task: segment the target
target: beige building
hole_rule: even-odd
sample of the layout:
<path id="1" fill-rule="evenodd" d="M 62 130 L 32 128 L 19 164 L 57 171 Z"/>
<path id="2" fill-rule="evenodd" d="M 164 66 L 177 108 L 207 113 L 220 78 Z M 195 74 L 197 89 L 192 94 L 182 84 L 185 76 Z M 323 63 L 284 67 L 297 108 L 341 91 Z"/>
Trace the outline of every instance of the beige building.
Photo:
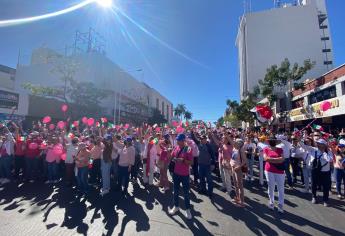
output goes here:
<path id="1" fill-rule="evenodd" d="M 146 84 L 137 80 L 127 72 L 122 69 L 103 54 L 98 52 L 91 52 L 75 54 L 65 56 L 49 48 L 41 47 L 32 52 L 30 63 L 24 65 L 19 63 L 15 79 L 15 90 L 19 92 L 20 96 L 19 106 L 23 107 L 23 115 L 35 117 L 47 115 L 46 111 L 51 109 L 51 107 L 44 107 L 44 109 L 31 109 L 30 107 L 35 105 L 29 102 L 33 100 L 27 90 L 23 89 L 23 84 L 27 82 L 34 84 L 39 84 L 45 86 L 62 86 L 64 82 L 60 79 L 64 73 L 73 73 L 73 78 L 79 81 L 90 82 L 94 83 L 96 87 L 107 90 L 112 94 L 106 99 L 102 101 L 102 106 L 104 111 L 104 115 L 112 119 L 117 123 L 138 123 L 145 122 L 152 112 L 153 109 L 158 108 L 167 120 L 171 121 L 173 104 L 166 98 L 157 91 Z"/>

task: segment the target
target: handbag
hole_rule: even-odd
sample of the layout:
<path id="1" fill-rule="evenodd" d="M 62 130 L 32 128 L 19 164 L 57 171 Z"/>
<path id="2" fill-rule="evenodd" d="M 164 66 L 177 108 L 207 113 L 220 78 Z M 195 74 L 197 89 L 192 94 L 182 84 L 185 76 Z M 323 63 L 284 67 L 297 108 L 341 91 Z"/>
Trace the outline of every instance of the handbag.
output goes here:
<path id="1" fill-rule="evenodd" d="M 175 163 L 172 159 L 169 164 L 169 168 L 168 166 L 169 172 L 173 173 L 175 168 Z M 183 147 L 182 150 L 181 148 L 176 157 L 177 158 L 178 158 L 184 149 Z"/>

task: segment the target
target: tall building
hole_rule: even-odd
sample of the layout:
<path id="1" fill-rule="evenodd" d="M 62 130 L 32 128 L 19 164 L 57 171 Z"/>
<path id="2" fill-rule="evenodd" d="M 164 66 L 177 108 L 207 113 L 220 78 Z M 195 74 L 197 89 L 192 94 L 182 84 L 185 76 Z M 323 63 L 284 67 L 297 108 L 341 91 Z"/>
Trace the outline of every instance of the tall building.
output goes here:
<path id="1" fill-rule="evenodd" d="M 307 73 L 303 79 L 311 78 L 315 78 L 325 73 L 333 68 L 333 56 L 331 38 L 328 18 L 325 0 L 299 0 L 289 4 L 278 0 L 275 0 L 275 8 L 259 12 L 250 12 L 245 14 L 241 17 L 236 42 L 238 53 L 240 85 L 240 96 L 242 100 L 257 85 L 259 80 L 264 78 L 267 68 L 275 64 L 279 65 L 287 57 L 291 63 L 295 63 L 302 64 L 304 60 L 309 59 L 316 63 L 314 68 Z"/>

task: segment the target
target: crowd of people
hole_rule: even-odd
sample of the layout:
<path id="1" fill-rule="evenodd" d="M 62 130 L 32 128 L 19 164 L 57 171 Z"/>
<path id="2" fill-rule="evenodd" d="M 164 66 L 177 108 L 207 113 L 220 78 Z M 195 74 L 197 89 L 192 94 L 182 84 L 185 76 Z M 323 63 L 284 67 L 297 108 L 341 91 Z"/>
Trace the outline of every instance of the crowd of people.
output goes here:
<path id="1" fill-rule="evenodd" d="M 342 184 L 345 189 L 345 173 L 344 169 L 345 151 L 345 133 L 341 132 L 331 137 L 310 128 L 291 133 L 266 130 L 245 130 L 229 128 L 223 126 L 213 127 L 204 124 L 192 125 L 186 124 L 184 128 L 169 126 L 160 127 L 144 124 L 140 127 L 123 126 L 113 127 L 104 124 L 91 126 L 80 124 L 69 127 L 54 127 L 37 122 L 30 131 L 23 130 L 19 124 L 11 121 L 2 123 L 0 130 L 0 184 L 6 187 L 10 182 L 19 183 L 23 182 L 53 184 L 61 182 L 67 187 L 76 187 L 81 195 L 87 197 L 92 186 L 99 190 L 101 196 L 109 194 L 112 186 L 117 186 L 116 191 L 128 197 L 128 188 L 130 181 L 137 182 L 140 178 L 146 187 L 155 186 L 170 194 L 171 186 L 174 205 L 169 211 L 169 215 L 179 212 L 179 192 L 182 185 L 186 219 L 192 219 L 190 199 L 190 188 L 193 184 L 200 194 L 206 195 L 213 201 L 214 174 L 219 175 L 222 183 L 222 191 L 227 192 L 232 203 L 240 208 L 245 207 L 244 188 L 244 181 L 251 185 L 256 177 L 263 186 L 266 178 L 269 200 L 268 207 L 273 210 L 277 207 L 280 213 L 284 213 L 284 189 L 295 189 L 296 184 L 306 194 L 311 191 L 311 201 L 316 204 L 319 200 L 316 193 L 323 192 L 322 202 L 324 206 L 328 206 L 329 194 L 334 183 L 337 197 L 343 200 Z M 276 186 L 278 191 L 278 205 L 274 204 Z M 257 162 L 258 172 L 254 171 Z"/>

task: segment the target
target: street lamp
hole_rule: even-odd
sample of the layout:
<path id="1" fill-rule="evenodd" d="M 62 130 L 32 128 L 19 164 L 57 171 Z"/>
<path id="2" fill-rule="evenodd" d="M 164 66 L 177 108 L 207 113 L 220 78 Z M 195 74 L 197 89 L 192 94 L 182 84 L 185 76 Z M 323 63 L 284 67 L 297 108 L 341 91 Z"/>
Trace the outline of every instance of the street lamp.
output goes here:
<path id="1" fill-rule="evenodd" d="M 120 122 L 121 114 L 121 101 L 122 89 L 119 89 L 118 92 L 118 99 L 116 99 L 116 93 L 114 90 L 114 110 L 113 114 L 114 124 L 116 124 L 116 112 L 118 109 L 118 122 Z M 143 69 L 139 68 L 138 69 L 128 70 L 120 70 L 119 73 L 127 73 L 125 74 L 132 72 L 143 72 Z M 120 84 L 118 79 L 117 81 L 116 90 L 120 87 Z"/>

